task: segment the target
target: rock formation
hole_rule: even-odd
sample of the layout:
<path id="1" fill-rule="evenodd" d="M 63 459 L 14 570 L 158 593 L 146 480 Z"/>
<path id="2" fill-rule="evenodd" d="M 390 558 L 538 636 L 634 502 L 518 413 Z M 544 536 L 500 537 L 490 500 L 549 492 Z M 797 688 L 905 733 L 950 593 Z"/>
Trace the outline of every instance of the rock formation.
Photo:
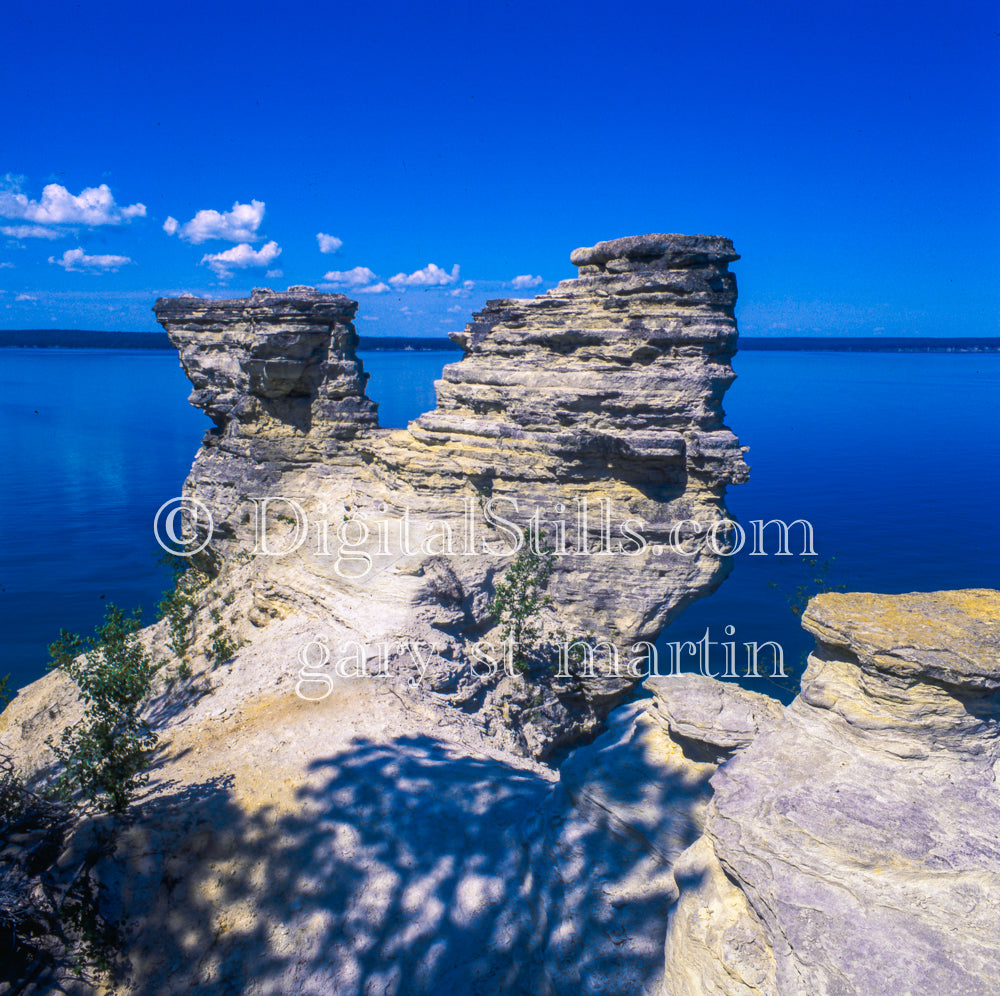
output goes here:
<path id="1" fill-rule="evenodd" d="M 671 914 L 666 943 L 665 996 L 753 995 L 990 994 L 1000 985 L 1000 834 L 1000 723 L 1000 591 L 971 590 L 911 595 L 825 594 L 811 600 L 802 624 L 818 639 L 798 696 L 785 711 L 783 722 L 762 733 L 714 775 L 703 837 L 679 858 L 674 870 L 681 896 Z"/>
<path id="2" fill-rule="evenodd" d="M 356 355 L 358 338 L 352 321 L 358 304 L 342 295 L 322 294 L 309 287 L 292 287 L 284 294 L 256 288 L 249 299 L 209 300 L 190 296 L 157 301 L 154 310 L 179 352 L 181 364 L 195 387 L 188 401 L 211 417 L 216 428 L 206 435 L 187 484 L 187 492 L 206 504 L 217 526 L 212 552 L 225 556 L 228 541 L 240 533 L 239 526 L 228 521 L 234 510 L 246 511 L 246 498 L 275 493 L 284 473 L 295 467 L 360 463 L 353 439 L 377 426 L 377 406 L 364 395 L 368 377 Z"/>
<path id="3" fill-rule="evenodd" d="M 540 955 L 550 992 L 637 993 L 654 992 L 662 974 L 662 949 L 668 904 L 678 896 L 672 867 L 680 855 L 703 832 L 705 811 L 711 796 L 710 780 L 721 760 L 780 719 L 781 705 L 766 696 L 698 675 L 678 675 L 647 680 L 644 690 L 647 695 L 610 713 L 607 731 L 590 744 L 574 750 L 559 768 L 559 780 L 547 799 L 520 829 L 528 850 L 535 889 L 534 904 L 545 902 L 544 921 L 552 926 Z M 537 985 L 524 991 L 546 991 Z"/>
<path id="4" fill-rule="evenodd" d="M 131 971 L 106 989 L 120 996 L 171 996 L 174 992 L 455 994 L 663 992 L 664 996 L 990 995 L 998 991 L 1000 882 L 1000 591 L 818 596 L 802 619 L 818 641 L 797 699 L 787 708 L 757 693 L 694 674 L 647 679 L 646 696 L 611 713 L 607 731 L 572 753 L 557 772 L 539 760 L 593 732 L 639 679 L 625 670 L 595 679 L 544 672 L 479 674 L 469 668 L 472 642 L 493 636 L 488 597 L 514 556 L 481 548 L 506 536 L 490 504 L 525 526 L 535 511 L 557 551 L 543 624 L 624 644 L 653 637 L 686 604 L 722 581 L 728 561 L 694 534 L 724 517 L 724 488 L 745 475 L 740 448 L 721 420 L 735 338 L 731 243 L 704 236 L 640 236 L 574 252 L 580 275 L 532 301 L 491 301 L 458 338 L 467 352 L 438 381 L 438 406 L 402 431 L 380 430 L 356 349 L 353 301 L 301 287 L 239 301 L 163 300 L 155 306 L 215 427 L 204 439 L 185 489 L 213 515 L 186 680 L 166 668 L 147 716 L 161 738 L 150 784 L 96 868 L 102 917 L 121 924 Z M 36 779 L 53 759 L 44 739 L 80 714 L 78 691 L 62 670 L 23 689 L 0 718 L 0 748 Z M 48 855 L 65 878 L 100 828 L 83 825 Z M 645 547 L 609 550 L 608 520 L 633 521 Z M 28 992 L 88 991 L 43 966 Z M 231 656 L 206 654 L 217 623 L 247 643 Z M 2 881 L 35 843 L 12 840 L 0 856 Z M 163 657 L 168 622 L 145 629 L 144 643 Z M 350 644 L 360 645 L 353 673 L 333 664 Z M 375 523 L 391 521 L 407 541 L 394 548 Z M 405 646 L 416 641 L 437 655 L 431 667 Z M 302 679 L 306 649 L 328 651 Z M 269 519 L 253 501 L 281 496 Z M 470 517 L 480 539 L 462 555 Z M 327 691 L 302 701 L 303 680 Z"/>
<path id="5" fill-rule="evenodd" d="M 334 694 L 312 705 L 294 699 L 294 676 L 276 665 L 309 629 L 301 619 L 276 620 L 232 663 L 201 676 L 211 686 L 186 702 L 164 692 L 151 709 L 162 741 L 152 783 L 115 836 L 116 850 L 97 865 L 103 916 L 125 925 L 124 949 L 132 970 L 106 991 L 121 996 L 173 996 L 176 992 L 303 993 L 475 996 L 497 993 L 606 994 L 653 992 L 662 975 L 667 906 L 676 896 L 672 864 L 702 831 L 718 757 L 773 722 L 780 705 L 759 695 L 694 674 L 650 680 L 647 697 L 613 711 L 605 734 L 571 754 L 559 772 L 503 751 L 455 712 L 399 699 L 386 684 L 335 677 Z M 76 690 L 56 672 L 22 691 L 0 722 L 3 742 L 23 762 L 39 758 L 38 739 L 71 716 Z M 86 825 L 58 855 L 57 869 L 75 868 L 88 837 Z M 62 990 L 89 994 L 91 989 L 42 974 L 31 996 Z M 713 745 L 704 757 L 691 736 Z M 0 853 L 0 881 L 11 855 Z"/>
<path id="6" fill-rule="evenodd" d="M 597 730 L 604 715 L 638 680 L 626 665 L 637 641 L 652 640 L 685 605 L 716 588 L 729 568 L 728 559 L 697 535 L 725 517 L 724 490 L 747 474 L 738 441 L 723 423 L 722 396 L 733 379 L 735 281 L 727 264 L 738 258 L 728 239 L 703 236 L 652 235 L 605 242 L 571 255 L 581 275 L 532 300 L 492 300 L 456 338 L 466 349 L 462 360 L 446 367 L 437 387 L 437 406 L 402 431 L 379 430 L 355 352 L 354 301 L 297 287 L 281 295 L 258 289 L 248 301 L 160 300 L 155 308 L 196 388 L 191 400 L 217 422 L 197 456 L 184 493 L 206 504 L 215 519 L 207 570 L 252 597 L 251 623 L 296 613 L 349 626 L 364 645 L 419 643 L 434 650 L 434 665 L 415 684 L 478 716 L 499 739 L 538 758 Z M 494 586 L 516 551 L 501 516 L 526 536 L 532 516 L 556 555 L 542 627 L 551 640 L 541 680 L 527 681 L 504 665 L 488 603 Z M 598 669 L 599 679 L 572 674 L 553 680 L 557 634 L 611 644 L 621 661 Z M 269 529 L 285 556 L 259 557 L 245 570 L 237 558 L 258 548 L 259 498 L 291 497 L 302 512 L 274 502 Z M 470 670 L 470 646 L 483 637 L 494 669 Z M 395 654 L 390 667 L 416 673 L 406 652 Z"/>
<path id="7" fill-rule="evenodd" d="M 613 711 L 604 735 L 572 753 L 558 772 L 502 750 L 458 712 L 399 697 L 384 683 L 336 678 L 332 696 L 307 707 L 293 696 L 294 676 L 275 664 L 310 631 L 306 618 L 277 619 L 229 665 L 204 673 L 200 695 L 184 702 L 166 689 L 151 710 L 162 740 L 153 781 L 98 869 L 104 917 L 125 923 L 130 975 L 107 990 L 121 996 L 167 996 L 178 991 L 439 993 L 481 996 L 494 992 L 721 994 L 796 996 L 803 994 L 993 994 L 1000 969 L 996 924 L 1000 885 L 998 822 L 1000 592 L 970 591 L 907 596 L 827 595 L 813 600 L 804 621 L 819 641 L 798 699 L 787 708 L 757 693 L 694 674 L 647 680 L 649 696 Z M 40 740 L 73 714 L 74 694 L 63 674 L 54 673 L 20 692 L 0 721 L 3 743 L 23 764 L 41 759 Z M 85 827 L 60 856 L 56 867 L 72 867 L 87 839 Z M 59 987 L 43 972 L 32 995 Z"/>

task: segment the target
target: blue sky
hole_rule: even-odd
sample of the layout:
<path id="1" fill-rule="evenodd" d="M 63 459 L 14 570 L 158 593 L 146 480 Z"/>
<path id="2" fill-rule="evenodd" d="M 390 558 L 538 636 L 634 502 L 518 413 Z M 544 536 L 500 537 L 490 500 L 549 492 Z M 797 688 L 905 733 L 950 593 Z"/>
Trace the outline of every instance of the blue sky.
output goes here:
<path id="1" fill-rule="evenodd" d="M 574 247 L 645 231 L 708 233 L 732 237 L 740 254 L 738 316 L 743 334 L 997 335 L 1000 297 L 1000 20 L 995 3 L 576 3 L 459 5 L 204 2 L 70 4 L 6 0 L 0 81 L 0 327 L 156 329 L 150 306 L 162 294 L 241 296 L 254 286 L 327 285 L 360 300 L 358 329 L 368 335 L 436 335 L 458 328 L 488 298 L 540 293 L 575 272 L 567 257 Z"/>

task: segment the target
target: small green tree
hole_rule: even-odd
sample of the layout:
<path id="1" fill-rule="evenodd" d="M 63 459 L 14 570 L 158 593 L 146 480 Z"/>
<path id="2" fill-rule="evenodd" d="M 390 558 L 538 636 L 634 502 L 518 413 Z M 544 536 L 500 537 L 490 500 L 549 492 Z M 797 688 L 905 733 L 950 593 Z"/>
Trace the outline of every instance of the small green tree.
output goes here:
<path id="1" fill-rule="evenodd" d="M 495 586 L 493 597 L 488 607 L 489 614 L 500 624 L 501 639 L 505 642 L 512 638 L 514 663 L 518 670 L 527 670 L 530 665 L 530 658 L 540 647 L 541 634 L 539 615 L 541 609 L 551 603 L 551 598 L 543 593 L 555 566 L 554 549 L 544 542 L 544 533 L 539 530 L 538 545 L 539 553 L 530 542 L 526 543 Z"/>
<path id="2" fill-rule="evenodd" d="M 230 659 L 239 647 L 221 625 L 210 633 L 212 640 L 208 656 L 217 664 L 221 664 Z"/>
<path id="3" fill-rule="evenodd" d="M 104 622 L 97 627 L 95 636 L 84 640 L 63 630 L 49 649 L 54 667 L 61 667 L 74 679 L 86 708 L 82 720 L 63 730 L 58 743 L 50 736 L 46 741 L 64 765 L 58 784 L 66 795 L 78 791 L 104 811 L 122 813 L 148 777 L 145 769 L 157 739 L 140 715 L 141 708 L 148 695 L 157 668 L 136 635 L 140 625 L 140 611 L 128 617 L 112 603 L 107 606 Z M 80 657 L 73 654 L 85 646 L 89 647 Z"/>
<path id="4" fill-rule="evenodd" d="M 168 647 L 178 659 L 183 660 L 190 648 L 193 638 L 193 627 L 196 605 L 195 595 L 205 587 L 209 580 L 205 574 L 190 565 L 175 558 L 164 556 L 160 561 L 171 569 L 173 576 L 173 587 L 164 593 L 158 607 L 160 618 L 168 621 Z"/>

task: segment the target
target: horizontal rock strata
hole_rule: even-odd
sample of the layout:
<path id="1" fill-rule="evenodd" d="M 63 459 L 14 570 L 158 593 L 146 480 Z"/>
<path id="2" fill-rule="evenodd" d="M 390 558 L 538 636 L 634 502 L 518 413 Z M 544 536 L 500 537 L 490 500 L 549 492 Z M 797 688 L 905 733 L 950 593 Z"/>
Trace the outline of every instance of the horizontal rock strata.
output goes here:
<path id="1" fill-rule="evenodd" d="M 247 497 L 280 492 L 279 485 L 288 471 L 305 466 L 320 474 L 329 465 L 358 465 L 360 461 L 354 440 L 377 428 L 377 405 L 364 395 L 368 376 L 356 354 L 358 338 L 353 321 L 358 304 L 343 295 L 322 294 L 309 287 L 292 287 L 284 294 L 256 288 L 249 299 L 210 300 L 191 297 L 158 300 L 153 310 L 179 352 L 182 367 L 194 386 L 189 402 L 212 418 L 216 428 L 206 435 L 188 481 L 186 493 L 207 504 L 216 524 L 216 549 L 241 530 L 238 524 L 230 521 Z"/>
<path id="2" fill-rule="evenodd" d="M 409 483 L 425 472 L 436 488 L 461 487 L 468 478 L 512 485 L 591 484 L 612 479 L 664 496 L 693 479 L 709 489 L 744 479 L 745 469 L 736 439 L 723 425 L 722 396 L 734 378 L 730 363 L 738 338 L 733 315 L 737 287 L 727 263 L 739 258 L 728 239 L 698 236 L 645 236 L 605 242 L 571 254 L 581 275 L 532 300 L 492 300 L 455 339 L 467 350 L 463 361 L 447 366 L 437 387 L 438 405 L 411 425 L 409 435 L 396 437 L 401 451 L 397 456 L 388 440 L 379 453 L 381 465 L 398 466 Z"/>
<path id="3" fill-rule="evenodd" d="M 491 731 L 538 758 L 597 730 L 602 717 L 637 681 L 624 668 L 636 640 L 652 640 L 684 606 L 721 583 L 729 560 L 707 547 L 686 556 L 670 548 L 725 517 L 724 488 L 746 477 L 741 447 L 723 422 L 722 397 L 734 376 L 729 362 L 736 348 L 735 281 L 727 265 L 738 258 L 727 238 L 656 235 L 617 240 L 573 253 L 581 275 L 534 299 L 491 301 L 456 338 L 466 349 L 461 361 L 447 366 L 437 384 L 437 406 L 400 432 L 379 431 L 355 350 L 354 301 L 297 287 L 285 294 L 258 291 L 247 301 L 212 302 L 186 298 L 158 302 L 156 308 L 196 389 L 191 399 L 218 424 L 196 459 L 185 493 L 208 504 L 215 522 L 213 574 L 255 543 L 256 514 L 247 499 L 272 495 L 294 496 L 310 521 L 323 517 L 329 537 L 351 528 L 353 563 L 370 556 L 370 570 L 345 571 L 316 531 L 290 555 L 254 561 L 255 623 L 277 615 L 305 612 L 354 628 L 365 642 L 419 640 L 438 647 L 440 665 L 419 684 L 467 711 L 480 712 Z M 494 587 L 514 557 L 498 516 L 525 532 L 533 516 L 556 553 L 541 631 L 613 644 L 622 663 L 602 680 L 572 676 L 553 681 L 554 659 L 530 689 L 518 674 L 475 675 L 469 668 L 469 645 L 496 632 L 487 608 Z M 389 522 L 395 531 L 406 518 L 409 549 L 399 543 L 358 522 Z M 285 521 L 271 523 L 285 541 L 297 535 L 285 508 Z M 466 549 L 468 518 L 480 519 L 472 550 Z"/>

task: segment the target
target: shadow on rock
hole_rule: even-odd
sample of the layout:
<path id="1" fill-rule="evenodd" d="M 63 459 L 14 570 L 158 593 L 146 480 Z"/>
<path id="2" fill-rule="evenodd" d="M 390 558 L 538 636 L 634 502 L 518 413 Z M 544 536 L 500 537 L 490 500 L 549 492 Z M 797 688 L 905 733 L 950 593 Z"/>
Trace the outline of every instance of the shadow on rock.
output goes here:
<path id="1" fill-rule="evenodd" d="M 645 984 L 662 959 L 663 922 L 672 882 L 660 854 L 610 828 L 591 811 L 561 810 L 572 802 L 541 776 L 490 758 L 469 756 L 450 743 L 420 734 L 385 743 L 356 739 L 343 754 L 312 762 L 298 791 L 294 813 L 266 807 L 247 815 L 224 778 L 174 792 L 143 804 L 138 821 L 122 836 L 116 857 L 101 870 L 105 897 L 120 897 L 120 911 L 134 926 L 132 953 L 134 991 L 154 996 L 182 991 L 243 993 L 440 994 L 621 992 L 623 980 Z M 615 919 L 625 905 L 630 923 L 655 921 L 652 944 L 632 945 L 630 932 Z"/>

